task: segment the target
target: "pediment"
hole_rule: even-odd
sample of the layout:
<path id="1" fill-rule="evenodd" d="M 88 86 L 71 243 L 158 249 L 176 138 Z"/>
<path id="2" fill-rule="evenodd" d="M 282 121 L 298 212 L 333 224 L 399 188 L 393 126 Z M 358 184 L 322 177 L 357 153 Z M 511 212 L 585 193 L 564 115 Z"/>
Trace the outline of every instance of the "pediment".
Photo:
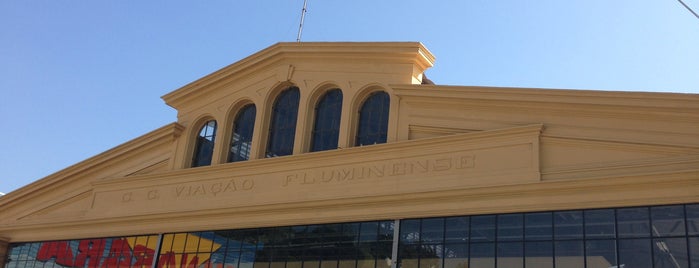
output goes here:
<path id="1" fill-rule="evenodd" d="M 338 83 L 344 86 L 355 87 L 380 81 L 385 84 L 420 84 L 425 70 L 433 65 L 435 58 L 420 42 L 305 42 L 303 43 L 278 43 L 249 56 L 163 96 L 166 103 L 176 109 L 181 113 L 197 109 L 209 104 L 214 100 L 244 91 L 243 96 L 250 98 L 254 95 L 264 95 L 281 82 L 313 87 L 323 82 Z"/>

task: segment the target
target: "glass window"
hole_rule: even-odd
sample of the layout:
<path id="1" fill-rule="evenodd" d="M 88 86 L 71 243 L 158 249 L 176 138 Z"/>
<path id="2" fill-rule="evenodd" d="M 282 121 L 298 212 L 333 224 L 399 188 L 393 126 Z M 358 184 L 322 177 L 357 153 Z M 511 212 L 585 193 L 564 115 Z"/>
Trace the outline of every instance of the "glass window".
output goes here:
<path id="1" fill-rule="evenodd" d="M 525 267 L 549 268 L 553 268 L 553 244 L 550 240 L 545 242 L 525 242 Z"/>
<path id="2" fill-rule="evenodd" d="M 592 238 L 611 238 L 615 237 L 615 218 L 613 209 L 602 209 L 600 210 L 588 210 L 584 212 L 585 220 L 585 237 L 589 239 Z"/>
<path id="3" fill-rule="evenodd" d="M 619 237 L 649 237 L 650 235 L 649 212 L 647 206 L 642 208 L 626 208 L 617 210 L 617 222 Z"/>
<path id="4" fill-rule="evenodd" d="M 272 114 L 269 131 L 269 139 L 266 152 L 264 157 L 273 157 L 289 155 L 293 153 L 294 142 L 296 127 L 300 93 L 298 87 L 290 87 L 279 94 L 274 103 L 272 110 Z"/>
<path id="5" fill-rule="evenodd" d="M 217 124 L 215 120 L 210 120 L 203 125 L 200 130 L 195 142 L 195 147 L 192 162 L 192 167 L 207 166 L 211 164 L 213 154 Z"/>
<path id="6" fill-rule="evenodd" d="M 652 267 L 651 262 L 651 256 L 650 239 L 619 239 L 619 265 L 625 267 Z"/>
<path id="7" fill-rule="evenodd" d="M 472 216 L 470 226 L 471 224 L 471 235 L 470 239 L 474 242 L 495 241 L 495 215 L 484 215 L 482 216 Z"/>
<path id="8" fill-rule="evenodd" d="M 386 92 L 380 91 L 371 94 L 363 103 L 359 111 L 359 120 L 355 146 L 369 145 L 374 144 L 386 143 L 387 137 L 389 109 L 390 101 L 389 96 Z"/>
<path id="9" fill-rule="evenodd" d="M 228 162 L 244 161 L 249 159 L 250 153 L 256 114 L 256 108 L 254 104 L 250 104 L 243 107 L 237 114 L 233 123 L 233 128 L 230 147 L 229 149 Z"/>
<path id="10" fill-rule="evenodd" d="M 588 240 L 586 243 L 586 267 L 611 267 L 616 265 L 616 251 L 615 240 Z"/>
<path id="11" fill-rule="evenodd" d="M 686 238 L 663 238 L 661 239 L 653 239 L 652 248 L 653 246 L 653 259 L 654 267 L 670 268 L 681 267 L 689 267 L 688 262 L 689 257 L 688 256 Z M 692 261 L 693 267 L 699 266 L 699 263 Z M 693 254 L 699 253 L 699 250 L 694 249 Z"/>
<path id="12" fill-rule="evenodd" d="M 524 250 L 522 242 L 501 242 L 497 244 L 497 267 L 503 267 L 514 268 L 523 267 L 524 255 Z"/>
<path id="13" fill-rule="evenodd" d="M 689 236 L 690 235 L 699 235 L 699 204 L 692 204 L 690 205 L 686 205 L 687 230 Z"/>
<path id="14" fill-rule="evenodd" d="M 678 236 L 685 235 L 684 210 L 682 205 L 678 205 L 674 206 L 669 206 L 651 207 L 652 230 L 654 237 L 671 236 Z"/>
<path id="15" fill-rule="evenodd" d="M 529 213 L 525 214 L 525 239 L 530 241 L 535 240 L 551 240 L 553 235 L 552 224 L 552 213 L 548 212 L 542 213 Z"/>
<path id="16" fill-rule="evenodd" d="M 310 152 L 334 149 L 338 147 L 339 130 L 340 124 L 343 96 L 341 89 L 333 89 L 324 94 L 315 108 L 315 120 L 312 135 L 311 147 Z"/>
<path id="17" fill-rule="evenodd" d="M 447 242 L 468 242 L 469 236 L 469 217 L 451 217 L 446 219 L 446 223 L 445 230 L 446 234 L 445 238 Z"/>
<path id="18" fill-rule="evenodd" d="M 559 212 L 554 212 L 553 216 L 554 218 L 554 236 L 556 240 L 571 239 L 578 239 L 582 238 L 583 234 L 583 219 L 581 211 L 563 211 Z"/>
<path id="19" fill-rule="evenodd" d="M 497 237 L 498 241 L 521 241 L 523 236 L 523 214 L 505 214 L 503 215 L 498 215 L 497 220 L 498 227 L 497 228 Z"/>

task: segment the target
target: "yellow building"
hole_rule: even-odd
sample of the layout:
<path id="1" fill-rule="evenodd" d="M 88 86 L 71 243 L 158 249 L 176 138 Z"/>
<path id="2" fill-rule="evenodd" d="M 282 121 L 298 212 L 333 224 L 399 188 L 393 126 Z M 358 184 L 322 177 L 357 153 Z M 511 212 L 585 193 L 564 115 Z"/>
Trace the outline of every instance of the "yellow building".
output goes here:
<path id="1" fill-rule="evenodd" d="M 420 43 L 279 43 L 163 96 L 166 103 L 178 110 L 177 121 L 0 197 L 0 265 L 9 268 L 41 267 L 362 268 L 419 267 L 699 267 L 699 95 L 687 94 L 592 91 L 433 85 L 423 74 L 434 63 L 434 56 Z"/>

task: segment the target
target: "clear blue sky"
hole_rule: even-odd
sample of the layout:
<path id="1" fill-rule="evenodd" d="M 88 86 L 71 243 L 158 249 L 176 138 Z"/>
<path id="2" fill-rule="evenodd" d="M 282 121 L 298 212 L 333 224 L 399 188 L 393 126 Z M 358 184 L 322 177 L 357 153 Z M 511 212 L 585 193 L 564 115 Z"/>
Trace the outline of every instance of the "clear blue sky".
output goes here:
<path id="1" fill-rule="evenodd" d="M 295 41 L 303 0 L 243 1 L 187 1 L 157 0 L 83 1 L 24 0 L 0 2 L 0 192 L 9 192 L 176 120 L 176 112 L 161 101 L 160 96 L 280 41 Z M 485 0 L 439 1 L 393 0 L 309 0 L 302 41 L 421 41 L 437 56 L 436 66 L 427 71 L 429 78 L 438 84 L 699 93 L 699 20 L 675 0 L 573 0 L 503 1 Z M 699 11 L 699 0 L 685 0 L 695 11 Z"/>

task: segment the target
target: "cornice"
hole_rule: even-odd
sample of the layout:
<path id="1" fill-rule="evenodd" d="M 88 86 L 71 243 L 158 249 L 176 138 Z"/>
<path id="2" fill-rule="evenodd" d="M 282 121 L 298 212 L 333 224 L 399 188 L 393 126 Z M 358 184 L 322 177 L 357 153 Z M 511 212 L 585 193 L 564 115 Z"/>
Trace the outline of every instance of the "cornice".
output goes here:
<path id="1" fill-rule="evenodd" d="M 504 101 L 538 103 L 600 105 L 653 108 L 693 114 L 699 118 L 699 94 L 677 93 L 645 92 L 604 91 L 594 90 L 525 88 L 470 86 L 423 85 L 390 85 L 397 96 L 403 99 L 441 99 L 454 101 L 459 100 L 481 100 Z"/>
<path id="2" fill-rule="evenodd" d="M 292 59 L 318 59 L 329 60 L 333 59 L 358 61 L 365 60 L 373 62 L 398 62 L 415 64 L 422 69 L 430 68 L 436 59 L 420 42 L 306 42 L 298 43 L 285 42 L 275 44 L 184 86 L 161 97 L 167 104 L 176 109 L 180 109 L 183 104 L 190 100 L 198 97 L 215 88 L 214 84 L 224 84 L 259 72 L 263 69 L 285 60 Z"/>
<path id="3" fill-rule="evenodd" d="M 89 170 L 93 172 L 95 168 L 103 164 L 127 155 L 134 154 L 165 143 L 173 142 L 183 131 L 184 127 L 176 123 L 171 123 L 111 149 L 82 161 L 34 182 L 26 186 L 11 192 L 0 198 L 0 212 L 6 206 L 11 206 L 25 197 L 35 195 L 42 191 L 47 190 L 59 184 L 69 183 L 73 179 L 80 176 L 76 176 Z"/>

